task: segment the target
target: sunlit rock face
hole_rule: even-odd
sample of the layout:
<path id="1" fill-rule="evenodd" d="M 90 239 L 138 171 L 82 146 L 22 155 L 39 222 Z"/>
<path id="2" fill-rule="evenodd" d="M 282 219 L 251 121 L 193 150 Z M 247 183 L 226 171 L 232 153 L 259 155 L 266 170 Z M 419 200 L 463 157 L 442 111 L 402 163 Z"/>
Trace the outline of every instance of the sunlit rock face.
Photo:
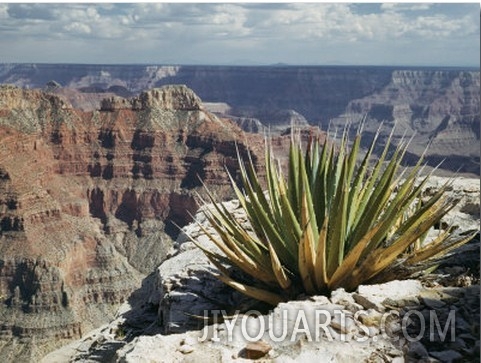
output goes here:
<path id="1" fill-rule="evenodd" d="M 195 193 L 202 190 L 199 176 L 221 197 L 229 195 L 230 189 L 226 166 L 235 177 L 237 165 L 236 143 L 244 156 L 247 149 L 242 131 L 233 123 L 221 120 L 204 110 L 199 97 L 185 86 L 172 86 L 153 89 L 127 100 L 105 100 L 101 110 L 88 112 L 75 109 L 66 101 L 45 92 L 2 86 L 0 90 L 0 318 L 0 356 L 22 361 L 34 360 L 71 339 L 79 338 L 93 328 L 110 320 L 119 305 L 128 299 L 132 291 L 139 287 L 141 279 L 163 261 L 178 230 L 175 226 L 187 223 L 198 208 Z M 261 137 L 252 137 L 253 157 L 263 142 Z"/>

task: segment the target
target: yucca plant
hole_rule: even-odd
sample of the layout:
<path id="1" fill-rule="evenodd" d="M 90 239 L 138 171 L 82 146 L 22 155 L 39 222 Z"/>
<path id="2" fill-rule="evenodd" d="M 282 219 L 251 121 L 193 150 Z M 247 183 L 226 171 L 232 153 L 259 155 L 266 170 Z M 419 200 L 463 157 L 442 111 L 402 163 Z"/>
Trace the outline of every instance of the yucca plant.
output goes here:
<path id="1" fill-rule="evenodd" d="M 401 142 L 394 148 L 389 137 L 377 161 L 372 163 L 372 156 L 379 134 L 379 130 L 365 155 L 361 155 L 361 133 L 357 134 L 350 147 L 346 131 L 338 142 L 311 138 L 303 150 L 300 135 L 292 135 L 286 177 L 273 156 L 270 144 L 266 139 L 265 168 L 266 178 L 259 178 L 250 154 L 245 162 L 238 153 L 240 176 L 240 187 L 229 173 L 231 183 L 251 227 L 240 223 L 208 190 L 207 195 L 214 207 L 205 211 L 208 220 L 217 233 L 211 233 L 204 225 L 198 225 L 218 248 L 217 252 L 198 245 L 221 273 L 217 276 L 225 283 L 251 297 L 273 305 L 294 298 L 300 294 L 324 294 L 339 287 L 352 290 L 362 283 L 389 281 L 394 278 L 405 278 L 438 262 L 440 257 L 473 237 L 450 234 L 447 230 L 437 238 L 421 245 L 419 241 L 456 204 L 456 200 L 445 196 L 447 184 L 429 199 L 421 203 L 419 197 L 429 176 L 420 180 L 421 160 L 411 169 L 401 170 L 401 163 L 408 143 Z M 244 274 L 236 274 L 241 278 L 235 278 L 229 266 L 242 270 Z"/>

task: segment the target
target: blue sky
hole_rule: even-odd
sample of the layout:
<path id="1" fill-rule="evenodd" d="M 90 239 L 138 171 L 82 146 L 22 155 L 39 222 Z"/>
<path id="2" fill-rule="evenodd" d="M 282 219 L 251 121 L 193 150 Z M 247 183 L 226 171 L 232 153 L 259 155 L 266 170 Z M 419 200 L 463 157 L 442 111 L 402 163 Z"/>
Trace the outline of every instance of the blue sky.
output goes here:
<path id="1" fill-rule="evenodd" d="M 291 64 L 302 64 L 462 66 L 480 66 L 480 3 L 474 3 L 376 3 L 311 3 L 122 3 L 84 4 L 65 3 L 41 4 L 0 3 L 0 62 L 97 63 L 121 64 L 136 63 L 169 64 L 235 64 L 248 65 L 286 63 Z"/>

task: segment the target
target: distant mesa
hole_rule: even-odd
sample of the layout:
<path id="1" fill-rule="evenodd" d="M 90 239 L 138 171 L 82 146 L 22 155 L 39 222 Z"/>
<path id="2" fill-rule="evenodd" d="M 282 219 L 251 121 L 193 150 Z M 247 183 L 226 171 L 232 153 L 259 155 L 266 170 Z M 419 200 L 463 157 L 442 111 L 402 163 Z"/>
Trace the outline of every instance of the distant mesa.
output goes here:
<path id="1" fill-rule="evenodd" d="M 132 108 L 135 110 L 140 110 L 150 108 L 157 108 L 165 110 L 182 110 L 186 111 L 201 110 L 202 106 L 202 103 L 199 97 L 190 89 L 184 85 L 168 85 L 160 88 L 156 88 L 143 92 L 137 97 L 132 100 Z"/>
<path id="2" fill-rule="evenodd" d="M 170 85 L 152 89 L 144 92 L 142 92 L 139 96 L 128 99 L 115 96 L 103 99 L 100 106 L 100 111 L 111 111 L 123 109 L 140 110 L 157 109 L 167 111 L 199 111 L 203 109 L 202 103 L 199 97 L 190 89 L 184 85 Z"/>

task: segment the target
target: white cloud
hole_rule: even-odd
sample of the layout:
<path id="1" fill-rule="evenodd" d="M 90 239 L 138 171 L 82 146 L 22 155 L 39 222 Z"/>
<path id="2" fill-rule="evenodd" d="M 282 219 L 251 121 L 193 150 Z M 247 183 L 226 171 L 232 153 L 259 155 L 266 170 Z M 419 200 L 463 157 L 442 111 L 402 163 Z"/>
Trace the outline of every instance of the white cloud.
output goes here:
<path id="1" fill-rule="evenodd" d="M 7 19 L 9 17 L 8 10 L 8 5 L 6 4 L 0 4 L 0 19 Z"/>
<path id="2" fill-rule="evenodd" d="M 273 63 L 290 59 L 299 59 L 305 62 L 317 62 L 327 50 L 344 54 L 346 46 L 351 50 L 368 48 L 379 56 L 384 54 L 386 45 L 402 43 L 416 50 L 415 44 L 428 49 L 432 43 L 439 49 L 441 43 L 457 41 L 459 46 L 464 45 L 479 49 L 479 7 L 456 5 L 456 8 L 441 4 L 401 4 L 385 3 L 378 5 L 335 3 L 285 3 L 281 4 L 227 3 L 145 3 L 123 4 L 64 4 L 0 4 L 0 46 L 4 49 L 13 43 L 24 44 L 35 41 L 53 49 L 60 39 L 76 45 L 80 40 L 89 45 L 82 54 L 92 62 L 103 62 L 93 50 L 102 45 L 102 52 L 119 52 L 114 58 L 119 62 L 128 57 L 151 57 L 155 59 L 177 59 L 181 63 L 188 57 L 214 63 L 221 58 L 240 59 L 251 58 Z M 129 49 L 128 56 L 124 49 Z"/>
<path id="3" fill-rule="evenodd" d="M 357 14 L 350 5 L 345 3 L 292 3 L 275 10 L 268 10 L 267 4 L 263 7 L 245 6 L 241 4 L 182 4 L 160 3 L 137 3 L 122 7 L 113 5 L 100 7 L 93 5 L 61 4 L 19 4 L 8 8 L 10 24 L 19 28 L 19 37 L 23 31 L 29 30 L 49 36 L 45 31 L 45 24 L 54 29 L 67 29 L 76 28 L 83 31 L 73 32 L 78 35 L 94 33 L 97 38 L 129 37 L 134 39 L 138 29 L 150 29 L 154 38 L 158 36 L 167 36 L 173 39 L 189 35 L 197 39 L 203 37 L 207 39 L 218 34 L 225 34 L 238 37 L 251 35 L 258 38 L 278 38 L 295 39 L 322 38 L 341 41 L 349 38 L 366 39 L 397 37 L 407 34 L 416 34 L 421 37 L 446 36 L 462 30 L 461 21 L 469 30 L 474 28 L 469 18 L 449 18 L 445 15 L 426 15 L 408 16 L 400 10 L 430 10 L 430 4 L 401 4 L 385 3 L 381 5 L 383 12 L 366 14 Z M 0 16 L 6 17 L 4 5 L 0 10 Z"/>
<path id="4" fill-rule="evenodd" d="M 385 11 L 421 11 L 428 10 L 431 8 L 432 4 L 426 3 L 382 3 L 381 5 L 381 9 Z"/>
<path id="5" fill-rule="evenodd" d="M 90 34 L 92 31 L 89 25 L 83 23 L 77 22 L 73 22 L 71 23 L 66 25 L 62 28 L 66 31 L 75 34 Z"/>

